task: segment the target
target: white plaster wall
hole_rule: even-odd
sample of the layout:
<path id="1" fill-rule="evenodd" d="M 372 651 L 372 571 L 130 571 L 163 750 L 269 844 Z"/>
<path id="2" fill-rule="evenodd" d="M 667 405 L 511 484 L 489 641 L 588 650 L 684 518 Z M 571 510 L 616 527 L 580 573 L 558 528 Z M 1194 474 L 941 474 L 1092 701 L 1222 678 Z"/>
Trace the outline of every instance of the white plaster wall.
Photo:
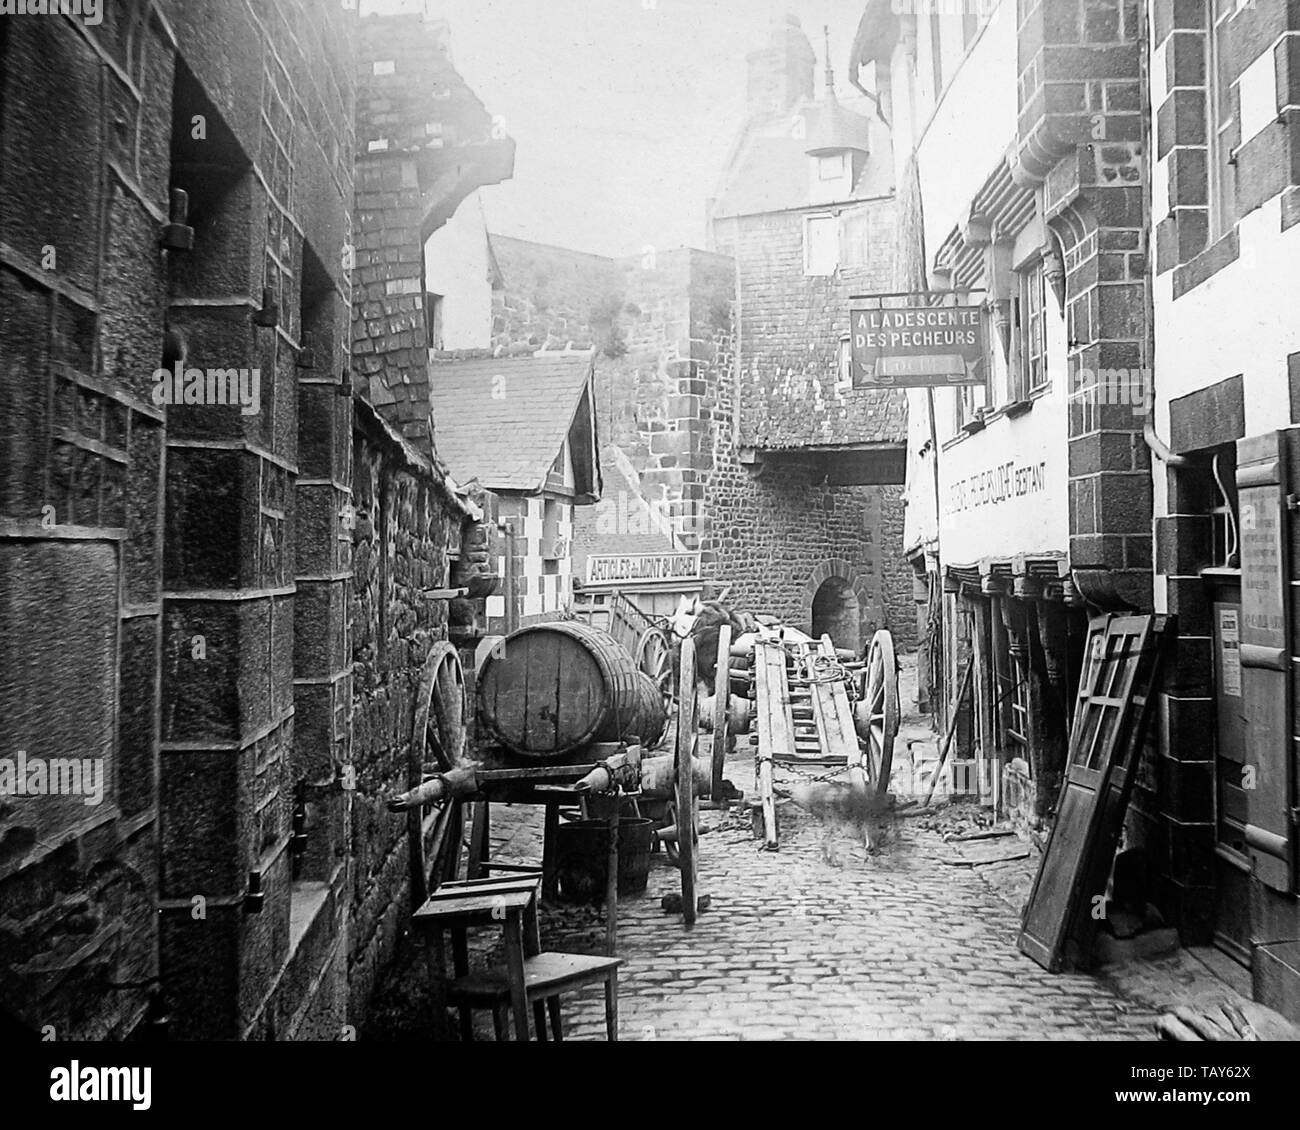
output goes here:
<path id="1" fill-rule="evenodd" d="M 1154 280 L 1156 424 L 1160 436 L 1169 439 L 1169 401 L 1241 373 L 1245 406 L 1245 434 L 1249 436 L 1288 426 L 1290 419 L 1287 355 L 1300 351 L 1300 225 L 1281 233 L 1280 195 L 1241 220 L 1238 226 L 1240 257 L 1174 302 L 1172 270 Z M 1157 514 L 1165 514 L 1164 466 L 1155 462 Z"/>
<path id="2" fill-rule="evenodd" d="M 528 579 L 528 591 L 523 598 L 522 616 L 530 616 L 559 611 L 570 602 L 572 595 L 572 574 L 573 564 L 571 552 L 558 559 L 557 573 L 545 573 L 541 554 L 545 531 L 544 514 L 545 500 L 540 497 L 531 497 L 526 500 L 524 519 L 517 526 L 525 552 L 522 568 L 522 576 Z M 558 535 L 572 543 L 573 531 L 573 504 L 561 500 L 557 528 Z"/>
<path id="3" fill-rule="evenodd" d="M 921 178 L 926 252 L 929 260 L 963 216 L 970 201 L 1016 136 L 1016 25 L 1014 0 L 1001 0 L 963 58 L 960 37 L 960 17 L 941 16 L 946 69 L 956 69 L 937 109 L 934 104 L 928 18 L 917 20 L 917 61 L 915 73 L 900 47 L 895 50 L 891 63 L 895 177 L 899 185 L 914 148 Z M 921 453 L 930 438 L 928 398 L 924 389 L 909 390 L 908 462 L 905 492 L 904 549 L 909 552 L 922 545 L 933 545 L 938 537 L 932 452 Z M 933 393 L 940 444 L 953 434 L 953 391 L 940 389 Z"/>
<path id="4" fill-rule="evenodd" d="M 916 144 L 923 192 L 926 251 L 931 260 L 943 241 L 965 214 L 971 199 L 993 171 L 999 159 L 1015 139 L 1017 123 L 1017 72 L 1015 6 L 1013 0 L 1003 0 L 946 88 L 941 101 L 928 123 L 919 123 L 924 131 Z M 918 20 L 918 40 L 928 41 L 928 22 Z M 960 32 L 960 19 L 942 33 L 952 36 Z"/>
<path id="5" fill-rule="evenodd" d="M 1047 353 L 1050 382 L 1047 391 L 1034 397 L 1032 409 L 1017 417 L 997 416 L 982 430 L 942 449 L 940 461 L 940 559 L 946 565 L 972 565 L 986 557 L 1006 559 L 1014 554 L 1066 555 L 1069 548 L 1068 464 L 1067 428 L 1068 378 L 1065 323 L 1050 287 L 1047 297 Z M 1043 464 L 1043 487 L 997 502 L 956 508 L 953 496 L 953 485 L 1009 461 L 1018 469 Z"/>
<path id="6" fill-rule="evenodd" d="M 443 330 L 442 347 L 449 350 L 487 348 L 491 345 L 492 313 L 492 296 L 489 266 L 487 230 L 479 195 L 476 191 L 464 201 L 443 227 L 435 232 L 425 244 L 426 290 L 445 296 L 442 305 Z"/>
<path id="7" fill-rule="evenodd" d="M 919 547 L 936 545 L 938 536 L 938 526 L 936 514 L 933 451 L 924 448 L 930 438 L 927 394 L 925 389 L 909 389 L 907 393 L 908 401 L 908 429 L 906 474 L 904 492 L 904 552 L 910 554 Z"/>

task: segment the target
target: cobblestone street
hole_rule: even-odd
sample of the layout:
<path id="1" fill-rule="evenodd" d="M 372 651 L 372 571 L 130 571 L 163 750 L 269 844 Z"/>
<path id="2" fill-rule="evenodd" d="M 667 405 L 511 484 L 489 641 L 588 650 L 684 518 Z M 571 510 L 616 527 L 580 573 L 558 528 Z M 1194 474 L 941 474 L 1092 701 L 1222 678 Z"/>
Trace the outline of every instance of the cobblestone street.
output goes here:
<path id="1" fill-rule="evenodd" d="M 781 809 L 781 851 L 761 852 L 745 818 L 706 811 L 700 849 L 702 891 L 712 896 L 712 906 L 690 930 L 660 908 L 660 895 L 679 891 L 677 872 L 656 854 L 646 895 L 621 899 L 619 925 L 621 1038 L 634 1040 L 931 1039 L 1151 1039 L 1155 1008 L 1124 996 L 1101 979 L 1079 974 L 1050 975 L 1015 949 L 1019 913 L 972 869 L 947 866 L 941 860 L 942 838 L 907 818 L 895 821 L 878 853 L 868 856 L 846 827 L 834 827 L 786 802 Z M 534 812 L 502 808 L 497 819 L 498 858 L 526 858 L 538 837 Z M 566 1038 L 604 1038 L 603 999 L 598 988 L 565 1002 Z M 548 946 L 590 948 L 591 931 L 565 933 L 554 919 L 544 924 Z M 743 788 L 749 785 L 750 761 L 742 757 L 729 763 L 729 777 Z"/>

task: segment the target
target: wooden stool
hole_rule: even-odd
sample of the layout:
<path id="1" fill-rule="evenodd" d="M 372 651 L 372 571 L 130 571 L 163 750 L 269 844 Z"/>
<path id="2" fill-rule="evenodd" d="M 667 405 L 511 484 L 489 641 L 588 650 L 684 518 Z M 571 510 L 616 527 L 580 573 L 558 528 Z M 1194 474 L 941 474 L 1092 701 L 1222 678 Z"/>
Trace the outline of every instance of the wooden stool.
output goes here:
<path id="1" fill-rule="evenodd" d="M 607 1040 L 618 1040 L 618 968 L 623 960 L 619 958 L 552 952 L 543 952 L 523 959 L 523 981 L 526 1000 L 539 1016 L 543 1000 L 549 1011 L 553 1038 L 558 1042 L 563 1038 L 559 995 L 564 991 L 597 981 L 604 982 Z M 493 1015 L 497 1040 L 505 1039 L 507 1018 L 513 999 L 513 987 L 509 965 L 499 965 L 483 973 L 459 977 L 448 988 L 448 1001 L 462 1008 L 491 1008 Z M 516 1006 L 516 1038 L 518 1038 L 519 1010 Z M 539 1026 L 539 1039 L 546 1039 Z"/>
<path id="2" fill-rule="evenodd" d="M 459 981 L 468 975 L 467 929 L 474 927 L 499 926 L 503 929 L 506 954 L 506 996 L 514 1014 L 516 1039 L 528 1040 L 525 959 L 540 953 L 540 937 L 537 917 L 538 877 L 506 879 L 478 879 L 443 883 L 412 916 L 413 925 L 432 934 L 428 960 L 438 1025 L 447 998 L 442 936 L 444 929 L 452 932 L 454 974 Z M 460 1005 L 460 1029 L 463 1040 L 473 1040 L 470 1006 Z M 533 1006 L 540 1040 L 545 1040 L 546 1010 L 540 998 Z"/>

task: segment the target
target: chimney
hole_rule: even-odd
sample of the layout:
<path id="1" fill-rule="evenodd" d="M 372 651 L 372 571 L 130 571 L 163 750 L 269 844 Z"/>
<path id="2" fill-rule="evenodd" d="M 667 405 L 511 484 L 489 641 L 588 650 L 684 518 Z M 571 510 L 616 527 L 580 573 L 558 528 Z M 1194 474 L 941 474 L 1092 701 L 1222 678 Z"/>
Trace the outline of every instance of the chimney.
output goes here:
<path id="1" fill-rule="evenodd" d="M 811 44 L 802 30 L 797 15 L 788 14 L 773 21 L 768 44 L 747 56 L 748 74 L 748 107 L 751 115 L 776 116 L 790 110 L 801 101 L 813 97 L 815 58 Z"/>

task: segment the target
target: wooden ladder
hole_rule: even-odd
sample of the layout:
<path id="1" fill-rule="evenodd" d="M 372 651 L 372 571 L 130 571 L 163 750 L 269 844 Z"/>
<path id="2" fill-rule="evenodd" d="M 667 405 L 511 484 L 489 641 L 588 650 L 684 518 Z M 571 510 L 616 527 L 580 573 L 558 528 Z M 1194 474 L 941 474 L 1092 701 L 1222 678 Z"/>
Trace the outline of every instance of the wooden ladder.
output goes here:
<path id="1" fill-rule="evenodd" d="M 835 648 L 828 636 L 814 643 L 784 643 L 777 641 L 756 641 L 754 662 L 757 724 L 757 781 L 763 816 L 765 849 L 777 848 L 777 836 L 773 774 L 775 764 L 808 767 L 861 766 L 862 762 L 845 681 L 818 676 L 817 658 L 836 662 Z"/>

